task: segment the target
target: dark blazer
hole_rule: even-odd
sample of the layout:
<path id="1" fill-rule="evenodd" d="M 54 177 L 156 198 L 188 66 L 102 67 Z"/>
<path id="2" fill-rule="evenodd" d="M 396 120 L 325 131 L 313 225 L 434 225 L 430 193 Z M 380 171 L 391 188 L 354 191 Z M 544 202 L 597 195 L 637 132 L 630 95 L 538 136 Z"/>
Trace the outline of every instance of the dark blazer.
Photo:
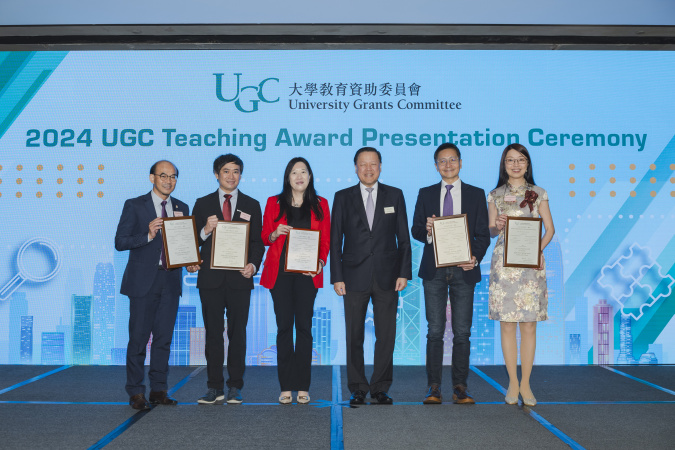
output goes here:
<path id="1" fill-rule="evenodd" d="M 253 277 L 247 279 L 236 270 L 230 270 L 210 269 L 212 239 L 212 235 L 208 236 L 206 240 L 201 239 L 201 231 L 210 216 L 217 215 L 219 220 L 224 220 L 219 200 L 218 189 L 214 193 L 198 198 L 193 209 L 198 235 L 198 240 L 201 247 L 200 254 L 203 262 L 198 273 L 197 288 L 213 289 L 220 287 L 225 280 L 233 289 L 254 289 Z M 259 202 L 239 191 L 236 205 L 236 209 L 233 213 L 232 221 L 243 222 L 250 222 L 249 234 L 248 263 L 253 263 L 259 271 L 265 248 L 261 240 L 262 220 L 262 215 Z M 250 220 L 246 220 L 241 217 L 241 213 L 250 214 Z"/>
<path id="2" fill-rule="evenodd" d="M 480 264 L 490 244 L 490 234 L 488 226 L 488 214 L 484 190 L 462 182 L 461 187 L 461 213 L 466 214 L 472 253 L 476 258 L 478 265 L 472 270 L 462 272 L 466 283 L 474 284 L 481 281 Z M 420 189 L 416 203 L 411 231 L 413 238 L 425 244 L 418 276 L 424 280 L 430 280 L 434 278 L 436 270 L 433 244 L 427 244 L 426 218 L 432 216 L 441 217 L 440 207 L 441 181 L 439 183 Z"/>
<path id="3" fill-rule="evenodd" d="M 128 263 L 123 276 L 120 293 L 132 297 L 142 297 L 148 293 L 157 274 L 160 258 L 160 254 L 163 243 L 161 233 L 158 233 L 152 241 L 148 242 L 149 223 L 158 217 L 157 215 L 150 192 L 139 197 L 127 200 L 124 205 L 115 236 L 115 248 L 119 251 L 130 250 Z M 171 288 L 180 295 L 182 291 L 182 268 L 170 270 Z M 178 211 L 185 216 L 189 216 L 189 206 L 172 196 L 171 201 L 174 213 Z"/>
<path id="4" fill-rule="evenodd" d="M 333 212 L 331 220 L 330 265 L 331 283 L 344 282 L 348 291 L 362 291 L 368 289 L 374 276 L 381 289 L 393 290 L 397 278 L 412 279 L 411 249 L 405 200 L 400 189 L 379 183 L 378 188 L 372 231 L 369 229 L 364 204 L 359 185 L 336 192 L 333 204 Z M 385 208 L 394 210 L 390 213 L 385 213 Z"/>
<path id="5" fill-rule="evenodd" d="M 264 266 L 261 278 L 260 284 L 270 290 L 274 287 L 279 271 L 281 253 L 286 241 L 286 236 L 281 235 L 273 243 L 269 239 L 270 234 L 275 231 L 279 224 L 283 224 L 287 225 L 287 219 L 286 215 L 280 218 L 278 222 L 275 222 L 280 210 L 278 200 L 278 196 L 268 197 L 263 220 L 262 238 L 264 245 L 270 247 L 265 258 Z M 319 206 L 323 214 L 323 218 L 320 222 L 312 211 L 311 216 L 311 230 L 320 230 L 319 255 L 319 259 L 326 264 L 330 246 L 330 213 L 327 200 L 323 197 L 319 197 Z M 323 288 L 323 269 L 321 273 L 312 278 L 315 288 Z"/>

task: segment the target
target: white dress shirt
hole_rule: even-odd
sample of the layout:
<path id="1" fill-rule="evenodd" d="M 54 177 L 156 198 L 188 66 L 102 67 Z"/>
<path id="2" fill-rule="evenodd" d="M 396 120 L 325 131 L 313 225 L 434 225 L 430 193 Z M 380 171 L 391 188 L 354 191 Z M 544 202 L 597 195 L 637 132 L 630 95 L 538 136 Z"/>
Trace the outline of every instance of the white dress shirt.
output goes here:
<path id="1" fill-rule="evenodd" d="M 364 208 L 368 207 L 367 206 L 367 201 L 369 193 L 370 192 L 366 191 L 366 186 L 362 183 L 360 182 L 359 184 L 361 192 L 364 205 Z M 373 189 L 372 193 L 372 197 L 374 208 L 377 203 L 377 194 L 378 190 L 379 182 L 376 182 L 372 187 Z"/>
<path id="2" fill-rule="evenodd" d="M 450 191 L 450 195 L 452 196 L 453 204 L 453 215 L 461 214 L 461 180 L 458 178 L 455 182 L 451 183 L 453 187 Z M 447 194 L 447 190 L 446 186 L 449 184 L 443 179 L 441 183 L 440 196 L 440 216 L 443 216 L 443 210 L 445 198 Z M 427 235 L 427 241 L 429 244 L 433 243 L 433 235 Z"/>
<path id="3" fill-rule="evenodd" d="M 151 196 L 156 213 L 158 217 L 162 218 L 162 207 L 161 202 L 165 200 L 161 198 L 154 191 L 151 191 Z M 168 217 L 173 217 L 173 211 L 172 204 L 170 196 L 166 199 L 166 203 L 165 207 L 166 211 Z"/>
<path id="4" fill-rule="evenodd" d="M 454 182 L 452 183 L 453 187 L 450 192 L 453 202 L 453 215 L 461 214 L 461 181 L 459 178 Z M 440 192 L 440 208 L 439 210 L 442 217 L 443 214 L 443 209 L 445 198 L 447 191 L 446 186 L 449 184 L 444 180 L 442 180 L 442 184 Z"/>
<path id="5" fill-rule="evenodd" d="M 232 215 L 231 219 L 233 219 L 236 209 L 236 205 L 238 197 L 238 189 L 236 189 L 229 194 L 229 195 L 233 196 L 230 199 L 231 207 L 231 215 Z M 224 205 L 226 192 L 219 187 L 218 190 L 220 208 L 221 212 Z M 206 240 L 211 233 L 207 234 L 204 231 L 204 227 L 200 232 L 200 236 L 202 240 Z"/>

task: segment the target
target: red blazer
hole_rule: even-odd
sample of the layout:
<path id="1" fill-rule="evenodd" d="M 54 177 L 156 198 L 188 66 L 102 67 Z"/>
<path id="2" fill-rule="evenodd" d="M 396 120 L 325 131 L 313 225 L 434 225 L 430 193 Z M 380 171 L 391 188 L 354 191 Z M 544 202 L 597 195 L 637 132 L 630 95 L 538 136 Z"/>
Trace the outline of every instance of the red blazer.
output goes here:
<path id="1" fill-rule="evenodd" d="M 275 222 L 280 210 L 277 196 L 268 198 L 263 217 L 262 240 L 265 245 L 270 247 L 267 252 L 261 277 L 260 284 L 266 288 L 270 289 L 274 287 L 277 278 L 281 253 L 286 239 L 286 235 L 281 235 L 272 243 L 269 238 L 271 233 L 275 231 L 279 224 L 287 224 L 287 218 L 285 215 L 277 222 Z M 311 230 L 320 230 L 319 258 L 327 265 L 327 259 L 330 247 L 330 215 L 328 203 L 326 199 L 319 197 L 319 201 L 320 207 L 323 213 L 323 219 L 319 222 L 312 211 L 311 216 Z M 316 288 L 323 288 L 323 269 L 322 272 L 314 277 L 313 281 Z"/>

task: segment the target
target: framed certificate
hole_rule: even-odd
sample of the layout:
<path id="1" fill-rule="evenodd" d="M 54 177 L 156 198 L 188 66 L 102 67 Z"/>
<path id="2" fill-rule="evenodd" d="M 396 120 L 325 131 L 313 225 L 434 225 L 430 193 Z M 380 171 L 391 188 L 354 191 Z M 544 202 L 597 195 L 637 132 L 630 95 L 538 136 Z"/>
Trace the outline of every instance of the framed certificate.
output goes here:
<path id="1" fill-rule="evenodd" d="M 219 221 L 214 229 L 212 233 L 212 241 L 210 269 L 234 270 L 243 270 L 247 264 L 248 258 L 248 248 L 250 224 L 245 222 Z"/>
<path id="2" fill-rule="evenodd" d="M 196 265 L 200 264 L 200 259 L 195 220 L 193 216 L 182 216 L 178 217 L 170 217 L 164 218 L 161 229 L 165 255 L 167 264 L 167 268 L 172 269 L 192 265 Z"/>
<path id="3" fill-rule="evenodd" d="M 441 267 L 454 266 L 471 262 L 472 258 L 471 247 L 469 237 L 467 218 L 466 213 L 457 215 L 440 217 L 433 220 L 432 232 L 436 267 Z"/>
<path id="4" fill-rule="evenodd" d="M 286 257 L 284 270 L 287 272 L 316 273 L 319 269 L 319 255 L 320 231 L 307 229 L 294 228 L 289 231 L 286 241 Z"/>
<path id="5" fill-rule="evenodd" d="M 518 217 L 507 217 L 505 232 L 504 267 L 535 268 L 540 267 L 542 218 Z"/>

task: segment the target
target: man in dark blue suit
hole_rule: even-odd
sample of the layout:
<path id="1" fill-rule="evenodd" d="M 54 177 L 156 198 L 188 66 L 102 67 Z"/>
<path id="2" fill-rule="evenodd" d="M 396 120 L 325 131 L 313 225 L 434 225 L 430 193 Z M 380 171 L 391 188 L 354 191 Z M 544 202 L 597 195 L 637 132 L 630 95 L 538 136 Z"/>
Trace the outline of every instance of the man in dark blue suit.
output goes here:
<path id="1" fill-rule="evenodd" d="M 331 281 L 337 294 L 344 297 L 347 350 L 347 364 L 348 386 L 351 393 L 350 404 L 363 404 L 367 393 L 380 404 L 391 404 L 393 399 L 387 394 L 393 378 L 393 355 L 395 343 L 398 293 L 407 287 L 407 279 L 412 279 L 411 250 L 405 201 L 401 190 L 378 182 L 381 169 L 381 153 L 373 148 L 365 147 L 358 150 L 354 158 L 355 169 L 360 181 L 357 185 L 337 192 L 334 198 L 331 224 L 330 261 Z M 374 359 L 374 369 L 370 382 L 366 379 L 364 367 L 364 332 L 367 307 L 372 298 L 376 340 Z"/>
<path id="2" fill-rule="evenodd" d="M 151 193 L 125 201 L 115 237 L 115 248 L 119 251 L 129 250 L 129 260 L 124 273 L 120 292 L 130 298 L 129 337 L 127 352 L 127 379 L 126 390 L 130 397 L 130 404 L 134 409 L 143 410 L 150 408 L 150 404 L 176 405 L 176 400 L 167 395 L 167 378 L 170 349 L 182 285 L 182 268 L 167 269 L 160 228 L 164 217 L 189 216 L 189 206 L 170 195 L 176 187 L 178 171 L 174 164 L 168 161 L 160 161 L 151 166 L 149 178 L 153 186 Z M 150 369 L 148 375 L 150 382 L 150 403 L 145 399 L 144 366 L 147 344 L 152 332 Z"/>
<path id="3" fill-rule="evenodd" d="M 446 143 L 438 147 L 434 155 L 435 166 L 442 179 L 439 183 L 420 189 L 415 208 L 411 230 L 413 238 L 425 244 L 418 274 L 423 281 L 426 317 L 428 323 L 426 368 L 428 380 L 428 391 L 423 403 L 428 404 L 442 403 L 441 382 L 443 362 L 443 340 L 446 322 L 446 309 L 449 296 L 451 308 L 451 322 L 453 333 L 452 371 L 453 399 L 455 403 L 469 404 L 476 403 L 467 390 L 474 291 L 476 283 L 481 281 L 480 263 L 490 244 L 486 198 L 484 190 L 462 182 L 459 177 L 462 162 L 460 150 L 454 144 Z M 467 222 L 472 253 L 471 263 L 454 266 L 436 268 L 432 232 L 433 218 L 467 213 Z"/>

